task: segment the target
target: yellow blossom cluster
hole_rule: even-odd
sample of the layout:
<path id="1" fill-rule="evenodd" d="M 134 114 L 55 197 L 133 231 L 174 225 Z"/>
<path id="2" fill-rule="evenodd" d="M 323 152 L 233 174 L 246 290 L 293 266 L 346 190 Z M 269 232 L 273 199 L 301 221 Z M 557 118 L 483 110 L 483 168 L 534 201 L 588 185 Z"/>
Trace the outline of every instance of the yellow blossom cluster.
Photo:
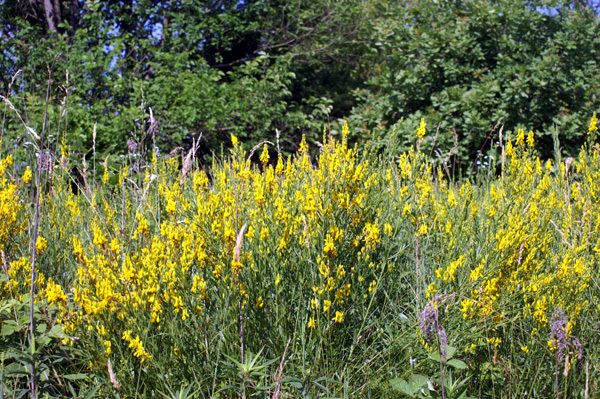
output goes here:
<path id="1" fill-rule="evenodd" d="M 259 165 L 253 165 L 234 136 L 229 160 L 212 166 L 210 174 L 197 169 L 182 177 L 175 159 L 154 160 L 146 173 L 156 177 L 133 183 L 127 171 L 121 170 L 119 185 L 110 186 L 110 178 L 104 179 L 106 185 L 82 198 L 59 186 L 56 191 L 70 211 L 63 229 L 81 232 L 68 240 L 73 255 L 79 265 L 69 294 L 51 281 L 44 292 L 49 301 L 61 303 L 70 295 L 76 311 L 64 310 L 65 330 L 70 333 L 95 331 L 91 336 L 98 344 L 98 356 L 103 358 L 127 351 L 142 363 L 148 364 L 163 354 L 158 348 L 166 344 L 162 331 L 167 328 L 209 324 L 217 309 L 237 309 L 248 315 L 246 330 L 265 328 L 259 320 L 276 316 L 282 304 L 296 305 L 296 297 L 302 310 L 291 310 L 285 314 L 321 334 L 334 328 L 350 328 L 353 316 L 347 312 L 359 303 L 370 303 L 379 290 L 378 282 L 387 266 L 380 254 L 384 243 L 393 239 L 394 228 L 382 215 L 383 205 L 391 199 L 391 191 L 383 197 L 378 194 L 382 187 L 382 174 L 368 158 L 360 159 L 357 150 L 347 147 L 347 125 L 340 141 L 325 136 L 323 147 L 316 158 L 312 157 L 304 139 L 296 155 L 285 159 L 281 153 L 271 159 L 268 146 L 264 143 Z"/>
<path id="2" fill-rule="evenodd" d="M 530 323 L 532 334 L 544 334 L 553 312 L 560 306 L 568 314 L 571 328 L 576 328 L 579 318 L 597 304 L 590 302 L 588 291 L 593 284 L 595 265 L 599 264 L 600 201 L 600 156 L 594 148 L 583 148 L 577 160 L 572 158 L 555 163 L 551 161 L 542 162 L 533 152 L 535 133 L 518 130 L 515 139 L 503 145 L 501 175 L 486 187 L 476 187 L 467 182 L 455 188 L 445 181 L 441 170 L 436 179 L 419 182 L 420 174 L 402 175 L 402 171 L 410 169 L 401 162 L 409 164 L 412 171 L 419 169 L 419 155 L 415 154 L 400 160 L 399 171 L 404 180 L 413 180 L 418 188 L 415 192 L 408 191 L 406 195 L 412 198 L 413 205 L 406 214 L 413 218 L 417 236 L 423 236 L 425 232 L 433 242 L 429 248 L 439 248 L 434 276 L 427 290 L 427 295 L 460 293 L 459 307 L 463 318 L 477 323 L 486 322 L 497 323 L 508 317 Z M 503 340 L 497 336 L 492 343 L 497 348 Z M 595 118 L 590 125 L 590 131 L 595 131 Z M 397 191 L 402 192 L 401 184 Z"/>
<path id="3" fill-rule="evenodd" d="M 502 142 L 489 183 L 450 179 L 448 165 L 435 163 L 419 150 L 427 125 L 421 120 L 415 147 L 385 163 L 348 146 L 348 126 L 344 126 L 340 139 L 324 135 L 322 148 L 313 154 L 304 138 L 296 154 L 286 157 L 264 142 L 256 164 L 233 135 L 228 156 L 210 167 L 181 170 L 178 158 L 156 158 L 137 175 L 132 165 L 124 166 L 111 177 L 107 167 L 95 186 L 84 184 L 74 193 L 68 180 L 57 175 L 43 199 L 45 217 L 35 249 L 46 258 L 50 253 L 73 269 L 41 262 L 36 284 L 40 297 L 57 308 L 64 333 L 78 337 L 67 344 L 90 347 L 91 369 L 106 374 L 108 363 L 120 381 L 149 375 L 151 367 L 219 356 L 222 348 L 231 351 L 268 346 L 271 353 L 284 353 L 288 338 L 297 336 L 290 349 L 326 364 L 341 351 L 345 357 L 370 352 L 360 344 L 383 346 L 374 333 L 386 322 L 376 318 L 405 306 L 406 300 L 425 301 L 440 294 L 445 302 L 439 309 L 478 333 L 478 338 L 464 342 L 467 354 L 475 356 L 482 347 L 497 357 L 512 340 L 502 327 L 509 320 L 535 339 L 516 342 L 521 354 L 537 351 L 536 342 L 545 342 L 550 318 L 559 305 L 569 317 L 569 334 L 576 330 L 585 312 L 600 311 L 591 299 L 600 253 L 600 156 L 596 146 L 584 147 L 577 159 L 542 161 L 534 153 L 535 133 L 518 130 L 511 141 Z M 8 156 L 0 162 L 0 249 L 4 249 L 24 227 L 17 217 L 21 209 L 17 187 L 7 171 L 13 160 Z M 2 293 L 21 296 L 27 291 L 32 267 L 26 248 L 10 256 Z M 595 118 L 588 129 L 592 139 L 597 133 Z M 26 170 L 21 179 L 24 185 L 33 179 Z"/>
<path id="4" fill-rule="evenodd" d="M 25 228 L 19 221 L 19 215 L 22 209 L 22 205 L 19 199 L 18 187 L 9 175 L 9 169 L 13 164 L 13 158 L 10 154 L 0 160 L 0 250 L 6 252 L 14 236 Z M 25 180 L 31 173 L 26 171 L 22 179 Z"/>

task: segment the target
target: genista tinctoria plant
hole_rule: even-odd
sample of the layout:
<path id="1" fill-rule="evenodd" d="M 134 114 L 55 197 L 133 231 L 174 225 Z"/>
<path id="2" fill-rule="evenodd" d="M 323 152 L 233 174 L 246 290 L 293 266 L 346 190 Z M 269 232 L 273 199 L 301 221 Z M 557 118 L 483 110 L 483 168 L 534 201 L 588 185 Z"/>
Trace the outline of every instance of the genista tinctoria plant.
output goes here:
<path id="1" fill-rule="evenodd" d="M 600 310 L 597 301 L 600 157 L 595 116 L 589 126 L 588 141 L 576 159 L 541 160 L 534 151 L 536 134 L 522 130 L 498 144 L 497 175 L 484 182 L 452 180 L 447 169 L 435 167 L 421 147 L 431 133 L 422 119 L 410 150 L 394 158 L 348 147 L 346 126 L 339 140 L 326 134 L 315 157 L 304 139 L 297 153 L 287 158 L 266 142 L 256 146 L 254 159 L 232 135 L 230 152 L 209 168 L 180 168 L 180 160 L 154 154 L 148 161 L 124 158 L 120 167 L 81 170 L 86 177 L 77 193 L 72 190 L 68 164 L 73 161 L 66 145 L 43 198 L 44 212 L 41 219 L 40 272 L 36 287 L 36 303 L 49 308 L 63 335 L 55 343 L 62 353 L 74 354 L 84 383 L 94 383 L 103 397 L 148 397 L 198 388 L 203 396 L 226 397 L 273 395 L 390 396 L 402 381 L 415 382 L 417 396 L 426 391 L 450 393 L 526 396 L 534 387 L 537 392 L 593 395 L 598 391 L 598 338 L 593 333 Z M 29 263 L 18 259 L 27 252 L 21 241 L 14 239 L 2 289 L 4 296 L 25 294 Z M 2 193 L 28 183 L 27 170 L 19 181 L 7 177 L 8 161 L 3 161 Z M 28 233 L 18 221 L 10 232 L 14 238 Z M 2 201 L 2 207 L 20 207 L 17 195 Z M 558 365 L 562 376 L 550 379 Z"/>

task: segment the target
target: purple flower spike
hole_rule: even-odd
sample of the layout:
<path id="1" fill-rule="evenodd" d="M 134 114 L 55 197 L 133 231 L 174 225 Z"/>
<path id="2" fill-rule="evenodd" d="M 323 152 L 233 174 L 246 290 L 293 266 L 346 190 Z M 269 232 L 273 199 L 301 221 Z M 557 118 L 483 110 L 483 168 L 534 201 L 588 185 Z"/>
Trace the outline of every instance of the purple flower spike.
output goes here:
<path id="1" fill-rule="evenodd" d="M 434 333 L 440 345 L 440 350 L 444 358 L 446 358 L 447 335 L 444 329 L 439 324 L 439 314 L 436 305 L 437 301 L 441 298 L 439 296 L 435 296 L 425 307 L 422 313 L 418 317 L 419 327 L 425 339 L 429 344 L 433 344 Z"/>
<path id="2" fill-rule="evenodd" d="M 564 354 L 568 347 L 577 350 L 579 361 L 582 357 L 582 351 L 583 353 L 582 345 L 579 340 L 575 337 L 567 334 L 568 324 L 568 320 L 566 315 L 563 311 L 559 305 L 550 321 L 551 332 L 550 333 L 550 339 L 554 340 L 558 348 L 557 358 L 559 362 L 563 360 Z"/>

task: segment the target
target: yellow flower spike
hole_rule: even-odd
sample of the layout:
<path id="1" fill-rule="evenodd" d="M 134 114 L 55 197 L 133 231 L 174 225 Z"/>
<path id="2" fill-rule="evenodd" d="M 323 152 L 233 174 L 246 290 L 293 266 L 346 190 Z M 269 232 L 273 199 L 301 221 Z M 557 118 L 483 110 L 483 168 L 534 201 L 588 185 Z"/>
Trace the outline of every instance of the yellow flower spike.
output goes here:
<path id="1" fill-rule="evenodd" d="M 128 347 L 133 349 L 134 351 L 134 356 L 138 358 L 139 358 L 142 363 L 151 359 L 153 357 L 147 353 L 144 347 L 142 342 L 139 337 L 139 335 L 137 335 L 135 339 L 132 340 L 130 334 L 128 339 L 127 340 L 129 343 Z"/>
<path id="2" fill-rule="evenodd" d="M 63 136 L 61 140 L 61 165 L 65 166 L 64 165 L 62 159 L 67 160 L 69 155 L 68 148 L 66 143 L 66 139 L 64 135 Z"/>
<path id="3" fill-rule="evenodd" d="M 418 139 L 422 139 L 425 136 L 426 132 L 426 123 L 423 117 L 420 122 L 420 125 L 418 129 L 416 134 Z"/>
<path id="4" fill-rule="evenodd" d="M 506 149 L 506 155 L 509 156 L 514 156 L 514 151 L 513 147 L 512 142 L 509 141 L 507 144 Z"/>
<path id="5" fill-rule="evenodd" d="M 269 161 L 270 157 L 268 152 L 268 148 L 266 144 L 264 144 L 263 147 L 263 149 L 259 159 L 265 166 Z"/>
<path id="6" fill-rule="evenodd" d="M 384 228 L 384 234 L 389 237 L 390 236 L 392 235 L 393 231 L 392 227 L 389 223 L 385 223 Z"/>
<path id="7" fill-rule="evenodd" d="M 22 177 L 22 180 L 24 184 L 27 184 L 32 180 L 33 176 L 31 169 L 28 166 Z"/>
<path id="8" fill-rule="evenodd" d="M 336 270 L 336 276 L 338 280 L 339 280 L 343 279 L 346 274 L 346 273 L 345 269 L 343 265 L 339 265 Z"/>
<path id="9" fill-rule="evenodd" d="M 110 242 L 109 247 L 116 255 L 119 255 L 121 252 L 121 246 L 119 241 L 115 238 Z"/>
<path id="10" fill-rule="evenodd" d="M 515 146 L 523 145 L 525 141 L 525 134 L 523 129 L 518 129 L 516 143 L 515 141 Z"/>
<path id="11" fill-rule="evenodd" d="M 93 243 L 98 246 L 102 246 L 106 244 L 108 241 L 107 239 L 104 235 L 101 229 L 96 225 L 94 225 L 93 228 L 93 235 L 94 233 Z"/>
<path id="12" fill-rule="evenodd" d="M 122 335 L 122 339 L 128 342 L 132 341 L 131 340 L 131 330 L 125 330 Z"/>
<path id="13" fill-rule="evenodd" d="M 595 112 L 594 112 L 593 116 L 592 116 L 587 134 L 589 135 L 593 132 L 599 129 L 597 125 L 598 119 Z"/>
<path id="14" fill-rule="evenodd" d="M 106 340 L 106 341 L 103 342 L 103 344 L 105 347 L 105 355 L 108 356 L 111 354 L 111 345 L 112 347 L 111 341 Z"/>
<path id="15" fill-rule="evenodd" d="M 534 143 L 534 135 L 533 131 L 530 130 L 528 134 L 527 141 L 526 139 L 528 147 L 533 147 Z"/>
<path id="16" fill-rule="evenodd" d="M 344 124 L 342 128 L 342 136 L 345 138 L 347 138 L 349 133 L 349 127 L 347 121 L 344 121 Z"/>
<path id="17" fill-rule="evenodd" d="M 36 245 L 36 249 L 39 254 L 43 253 L 47 248 L 47 241 L 44 237 L 40 236 L 37 237 Z"/>
<path id="18" fill-rule="evenodd" d="M 282 176 L 284 169 L 284 165 L 283 161 L 282 156 L 281 154 L 278 154 L 278 160 L 276 165 L 275 172 L 277 176 Z"/>
<path id="19" fill-rule="evenodd" d="M 458 201 L 457 201 L 453 190 L 451 188 L 448 192 L 448 198 L 447 202 L 448 206 L 453 207 L 457 205 L 458 203 Z"/>
<path id="20" fill-rule="evenodd" d="M 329 312 L 332 302 L 329 300 L 324 300 L 324 303 L 323 308 L 325 312 Z"/>
<path id="21" fill-rule="evenodd" d="M 310 317 L 309 321 L 307 325 L 307 327 L 311 329 L 315 329 L 316 325 L 314 317 Z"/>
<path id="22" fill-rule="evenodd" d="M 301 141 L 299 151 L 298 149 L 299 154 L 307 154 L 308 152 L 308 146 L 305 135 L 302 135 L 302 139 Z"/>
<path id="23" fill-rule="evenodd" d="M 436 283 L 430 283 L 426 291 L 426 298 L 428 299 L 434 296 L 437 291 L 435 284 Z"/>
<path id="24" fill-rule="evenodd" d="M 45 290 L 45 295 L 48 300 L 51 304 L 56 303 L 66 303 L 67 297 L 64 292 L 61 286 L 55 283 L 51 280 L 49 280 Z"/>
<path id="25" fill-rule="evenodd" d="M 329 256 L 335 256 L 336 252 L 336 248 L 334 244 L 333 237 L 328 233 L 326 237 L 326 239 L 323 251 Z"/>
<path id="26" fill-rule="evenodd" d="M 374 279 L 370 284 L 368 289 L 369 293 L 374 294 L 375 294 L 377 283 Z"/>
<path id="27" fill-rule="evenodd" d="M 367 249 L 374 250 L 380 241 L 380 235 L 379 228 L 377 223 L 366 223 L 365 228 L 364 226 L 365 237 L 364 239 Z"/>
<path id="28" fill-rule="evenodd" d="M 231 135 L 231 140 L 233 147 L 236 147 L 239 143 L 239 139 L 238 141 L 237 137 L 232 134 Z"/>

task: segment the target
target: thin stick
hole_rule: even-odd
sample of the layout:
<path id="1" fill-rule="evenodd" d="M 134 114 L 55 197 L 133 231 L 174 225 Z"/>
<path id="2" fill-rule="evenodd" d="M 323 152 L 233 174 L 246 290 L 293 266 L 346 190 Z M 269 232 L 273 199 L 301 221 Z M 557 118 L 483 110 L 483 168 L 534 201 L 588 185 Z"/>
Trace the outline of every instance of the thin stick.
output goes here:
<path id="1" fill-rule="evenodd" d="M 589 361 L 586 361 L 586 377 L 585 390 L 584 399 L 589 399 Z"/>
<path id="2" fill-rule="evenodd" d="M 559 395 L 558 384 L 559 380 L 558 373 L 559 375 L 558 368 L 558 351 L 557 354 L 555 356 L 556 363 L 555 368 L 555 382 L 556 398 L 559 399 Z"/>
<path id="3" fill-rule="evenodd" d="M 38 178 L 35 205 L 35 216 L 32 251 L 32 265 L 30 291 L 30 325 L 31 347 L 33 350 L 35 347 L 35 337 L 34 330 L 35 326 L 34 315 L 34 296 L 35 274 L 36 247 L 39 225 L 39 214 L 42 170 L 41 166 L 43 145 L 44 145 L 43 140 L 46 128 L 48 104 L 52 70 L 54 65 L 54 60 L 52 66 L 48 67 L 48 71 L 49 75 L 47 85 L 46 101 L 42 133 L 40 139 L 40 149 L 38 159 Z M 35 367 L 35 354 L 32 349 L 31 370 L 31 393 L 33 398 L 37 398 L 37 385 Z"/>
<path id="4" fill-rule="evenodd" d="M 283 353 L 282 358 L 280 364 L 278 375 L 276 382 L 275 390 L 274 392 L 273 399 L 277 399 L 281 390 L 281 378 L 284 365 L 285 357 L 289 346 L 293 338 L 289 338 L 289 339 Z"/>
<path id="5" fill-rule="evenodd" d="M 442 352 L 439 335 L 437 332 L 439 329 L 438 321 L 436 319 L 435 324 L 436 332 L 436 336 L 438 347 L 438 351 L 440 362 L 441 384 L 442 399 L 445 399 L 444 375 L 443 361 L 442 358 Z"/>
<path id="6" fill-rule="evenodd" d="M 96 143 L 97 125 L 97 121 L 94 125 L 93 130 L 93 178 L 95 182 L 96 176 Z"/>
<path id="7" fill-rule="evenodd" d="M 244 364 L 244 344 L 243 321 L 243 313 L 241 291 L 241 286 L 239 283 L 239 277 L 238 275 L 239 295 L 239 299 L 238 304 L 240 324 L 240 333 L 241 355 L 241 363 Z M 232 169 L 234 188 L 235 195 L 236 215 L 236 231 L 237 231 L 239 223 L 238 205 L 238 201 L 237 188 L 235 176 L 235 170 L 232 164 Z"/>

